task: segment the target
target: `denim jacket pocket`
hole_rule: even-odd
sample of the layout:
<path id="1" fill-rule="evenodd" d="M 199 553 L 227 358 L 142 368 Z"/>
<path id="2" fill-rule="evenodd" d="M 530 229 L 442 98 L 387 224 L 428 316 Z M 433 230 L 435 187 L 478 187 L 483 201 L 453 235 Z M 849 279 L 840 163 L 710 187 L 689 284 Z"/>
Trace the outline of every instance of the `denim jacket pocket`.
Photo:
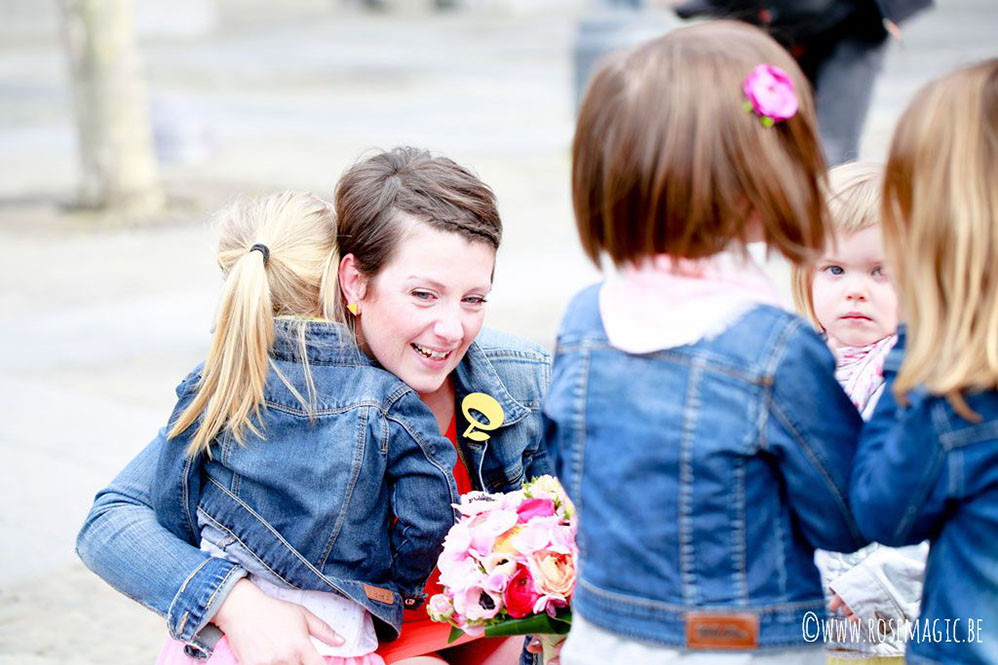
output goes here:
<path id="1" fill-rule="evenodd" d="M 489 472 L 483 472 L 483 479 L 489 492 L 505 492 L 514 491 L 520 488 L 524 481 L 523 466 L 519 462 L 512 465 L 495 469 Z"/>

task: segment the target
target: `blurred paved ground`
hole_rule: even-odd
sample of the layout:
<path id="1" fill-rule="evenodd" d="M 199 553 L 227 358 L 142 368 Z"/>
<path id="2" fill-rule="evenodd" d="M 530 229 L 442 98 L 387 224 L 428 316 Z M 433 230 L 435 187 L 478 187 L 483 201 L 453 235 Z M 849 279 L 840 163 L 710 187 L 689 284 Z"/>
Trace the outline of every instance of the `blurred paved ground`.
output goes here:
<path id="1" fill-rule="evenodd" d="M 431 147 L 475 168 L 498 192 L 507 228 L 488 323 L 550 345 L 562 307 L 573 292 L 596 277 L 577 249 L 568 200 L 569 145 L 572 129 L 571 51 L 576 24 L 586 3 L 563 0 L 516 4 L 516 13 L 485 2 L 486 9 L 438 16 L 420 11 L 413 2 L 400 14 L 370 16 L 316 0 L 218 2 L 218 29 L 204 37 L 146 39 L 142 46 L 155 109 L 178 126 L 206 125 L 213 139 L 211 154 L 198 163 L 162 168 L 173 204 L 169 215 L 145 228 L 116 227 L 62 208 L 71 199 L 77 171 L 66 75 L 53 15 L 28 10 L 29 20 L 0 26 L 0 284 L 1 402 L 0 460 L 0 663 L 41 664 L 150 663 L 162 637 L 160 621 L 83 570 L 72 554 L 73 538 L 95 492 L 141 447 L 166 417 L 172 402 L 172 385 L 204 354 L 218 282 L 204 213 L 240 192 L 296 187 L 329 194 L 337 176 L 363 149 L 407 143 Z M 905 49 L 894 48 L 879 84 L 863 144 L 864 157 L 882 158 L 893 121 L 914 90 L 929 78 L 961 64 L 998 52 L 998 5 L 992 0 L 942 0 L 940 8 L 907 25 Z"/>

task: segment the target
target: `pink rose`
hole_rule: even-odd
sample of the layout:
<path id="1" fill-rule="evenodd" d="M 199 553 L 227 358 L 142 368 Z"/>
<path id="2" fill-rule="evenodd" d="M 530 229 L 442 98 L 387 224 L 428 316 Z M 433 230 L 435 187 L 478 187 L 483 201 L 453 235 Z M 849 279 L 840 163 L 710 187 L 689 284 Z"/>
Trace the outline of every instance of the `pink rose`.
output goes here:
<path id="1" fill-rule="evenodd" d="M 453 559 L 459 560 L 467 557 L 467 551 L 471 544 L 472 533 L 468 525 L 461 521 L 452 526 L 445 537 L 443 544 L 444 551 Z"/>
<path id="2" fill-rule="evenodd" d="M 754 68 L 744 81 L 743 89 L 753 112 L 763 118 L 768 118 L 774 123 L 783 121 L 794 116 L 798 110 L 798 102 L 792 79 L 785 71 L 778 67 L 770 65 L 760 64 Z"/>
<path id="3" fill-rule="evenodd" d="M 555 514 L 555 505 L 553 500 L 549 498 L 533 498 L 524 500 L 516 510 L 518 517 L 518 522 L 523 523 L 528 521 L 534 517 L 547 517 Z"/>
<path id="4" fill-rule="evenodd" d="M 520 530 L 513 538 L 513 545 L 518 553 L 529 555 L 536 551 L 548 548 L 551 543 L 554 532 L 561 528 L 557 517 L 551 516 L 549 517 L 537 517 L 519 526 Z"/>
<path id="5" fill-rule="evenodd" d="M 529 559 L 529 567 L 535 581 L 536 587 L 541 594 L 561 596 L 566 599 L 571 597 L 575 586 L 576 570 L 576 558 L 574 554 L 563 554 L 548 550 L 534 552 Z"/>
<path id="6" fill-rule="evenodd" d="M 454 613 L 454 609 L 452 601 L 445 594 L 436 594 L 430 598 L 427 607 L 427 613 L 433 621 L 444 622 L 448 620 Z"/>
<path id="7" fill-rule="evenodd" d="M 486 577 L 482 584 L 483 589 L 491 593 L 501 595 L 503 594 L 511 577 L 501 572 L 493 572 Z"/>
<path id="8" fill-rule="evenodd" d="M 515 512 L 524 499 L 527 498 L 522 488 L 520 489 L 500 495 L 504 507 Z"/>
<path id="9" fill-rule="evenodd" d="M 454 594 L 472 587 L 480 585 L 484 576 L 475 560 L 469 558 L 459 561 L 446 561 L 442 556 L 438 563 L 438 567 L 440 571 L 440 583 Z"/>
<path id="10" fill-rule="evenodd" d="M 560 554 L 569 554 L 576 555 L 578 550 L 576 542 L 576 530 L 571 523 L 568 525 L 562 524 L 552 530 L 551 538 L 551 542 L 547 549 Z"/>
<path id="11" fill-rule="evenodd" d="M 523 618 L 533 613 L 535 604 L 541 596 L 536 592 L 534 581 L 528 569 L 522 566 L 509 581 L 504 595 L 506 611 L 512 618 Z"/>
<path id="12" fill-rule="evenodd" d="M 480 514 L 472 518 L 468 524 L 471 536 L 469 551 L 472 555 L 484 558 L 492 552 L 496 539 L 514 527 L 517 523 L 517 515 L 514 511 L 500 509 Z"/>
<path id="13" fill-rule="evenodd" d="M 546 613 L 553 617 L 557 615 L 558 609 L 568 607 L 569 603 L 567 599 L 557 594 L 543 595 L 539 597 L 534 606 L 534 614 Z"/>

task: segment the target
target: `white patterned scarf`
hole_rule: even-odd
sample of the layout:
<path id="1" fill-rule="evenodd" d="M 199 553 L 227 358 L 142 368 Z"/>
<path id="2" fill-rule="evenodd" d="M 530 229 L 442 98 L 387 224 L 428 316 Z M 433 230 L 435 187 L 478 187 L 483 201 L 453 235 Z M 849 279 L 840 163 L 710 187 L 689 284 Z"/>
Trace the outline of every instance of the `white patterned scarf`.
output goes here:
<path id="1" fill-rule="evenodd" d="M 884 385 L 883 366 L 887 356 L 897 340 L 897 335 L 890 335 L 867 346 L 855 347 L 841 347 L 834 350 L 836 361 L 835 376 L 865 420 L 869 418 L 869 413 L 875 405 Z"/>

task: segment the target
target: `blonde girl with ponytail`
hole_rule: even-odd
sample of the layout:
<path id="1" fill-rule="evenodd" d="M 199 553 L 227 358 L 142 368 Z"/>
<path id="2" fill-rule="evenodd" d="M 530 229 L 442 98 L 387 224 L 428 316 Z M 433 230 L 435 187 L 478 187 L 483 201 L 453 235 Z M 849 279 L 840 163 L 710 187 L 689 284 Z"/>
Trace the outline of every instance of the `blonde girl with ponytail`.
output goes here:
<path id="1" fill-rule="evenodd" d="M 159 524 L 200 550 L 184 550 L 186 577 L 165 586 L 179 589 L 174 597 L 159 599 L 148 589 L 138 589 L 144 602 L 165 614 L 170 632 L 156 665 L 232 665 L 261 662 L 313 665 L 385 665 L 376 648 L 399 634 L 403 608 L 417 605 L 441 541 L 453 521 L 452 505 L 458 498 L 452 474 L 457 456 L 449 441 L 437 433 L 436 419 L 414 391 L 359 350 L 354 335 L 341 321 L 343 308 L 337 286 L 337 225 L 330 206 L 309 193 L 285 192 L 234 203 L 217 214 L 219 241 L 217 260 L 225 278 L 208 358 L 178 386 L 178 402 L 166 428 L 166 441 L 146 463 L 156 466 L 149 498 Z M 165 560 L 179 555 L 165 533 L 130 530 L 127 546 L 153 553 L 159 544 Z M 140 595 L 123 584 L 125 593 Z"/>
<path id="2" fill-rule="evenodd" d="M 312 195 L 288 191 L 230 205 L 215 216 L 220 238 L 217 259 L 225 279 L 210 351 L 204 365 L 195 398 L 172 424 L 168 435 L 171 440 L 195 425 L 188 449 L 188 455 L 211 454 L 210 444 L 224 428 L 240 443 L 244 443 L 247 432 L 263 438 L 260 426 L 267 373 L 272 369 L 291 391 L 296 391 L 270 359 L 275 333 L 275 317 L 288 318 L 299 342 L 308 398 L 298 395 L 304 409 L 314 408 L 314 388 L 305 347 L 305 331 L 308 320 L 330 319 L 337 307 L 336 270 L 338 263 L 335 220 L 329 206 Z"/>

